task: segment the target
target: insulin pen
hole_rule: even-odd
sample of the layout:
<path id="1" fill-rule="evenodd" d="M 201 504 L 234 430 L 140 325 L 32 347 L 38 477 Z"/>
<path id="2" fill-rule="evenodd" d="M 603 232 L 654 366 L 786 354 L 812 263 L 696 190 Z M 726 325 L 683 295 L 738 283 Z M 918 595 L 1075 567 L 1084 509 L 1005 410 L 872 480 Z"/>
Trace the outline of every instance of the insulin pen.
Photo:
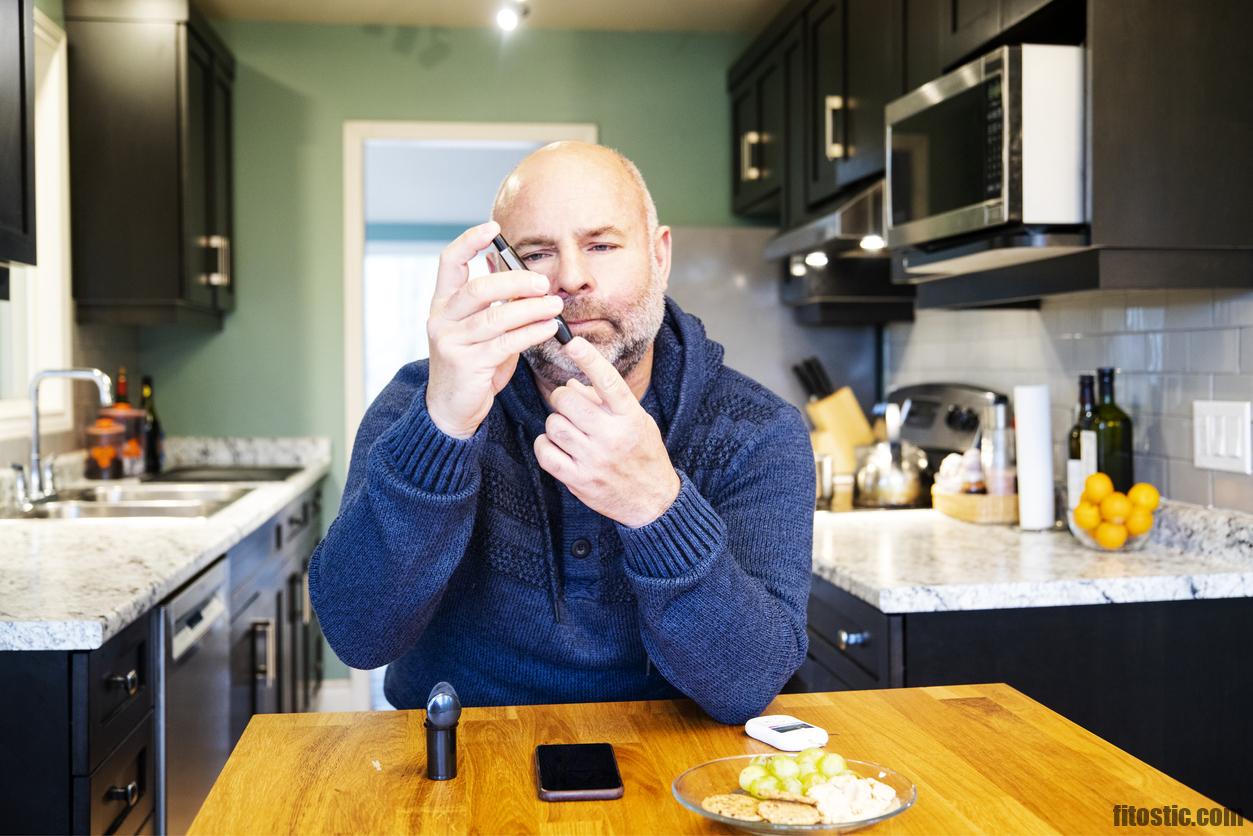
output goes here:
<path id="1" fill-rule="evenodd" d="M 502 235 L 497 235 L 492 239 L 492 244 L 510 270 L 522 270 L 526 269 L 524 264 L 515 251 Z M 565 320 L 559 315 L 554 318 L 558 326 L 555 337 L 559 344 L 564 345 L 570 342 L 573 337 Z"/>

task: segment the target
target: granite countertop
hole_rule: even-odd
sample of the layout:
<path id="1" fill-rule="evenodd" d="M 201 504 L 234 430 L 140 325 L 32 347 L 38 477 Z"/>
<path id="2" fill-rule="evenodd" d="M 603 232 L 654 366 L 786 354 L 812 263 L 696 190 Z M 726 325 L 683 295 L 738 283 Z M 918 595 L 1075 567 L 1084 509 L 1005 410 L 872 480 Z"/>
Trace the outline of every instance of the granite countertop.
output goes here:
<path id="1" fill-rule="evenodd" d="M 1138 552 L 1105 553 L 1087 549 L 1065 531 L 1029 532 L 1010 526 L 977 525 L 953 520 L 933 510 L 820 512 L 815 515 L 813 573 L 886 613 L 928 612 L 1247 597 L 1253 597 L 1253 515 L 1168 501 L 1157 513 L 1158 520 L 1149 543 Z"/>
<path id="2" fill-rule="evenodd" d="M 167 467 L 186 465 L 296 466 L 303 468 L 282 482 L 256 483 L 256 489 L 211 517 L 192 519 L 161 518 L 0 520 L 0 650 L 88 650 L 97 648 L 243 539 L 284 506 L 324 478 L 330 467 L 330 441 L 320 438 L 249 439 L 173 438 L 166 441 Z"/>

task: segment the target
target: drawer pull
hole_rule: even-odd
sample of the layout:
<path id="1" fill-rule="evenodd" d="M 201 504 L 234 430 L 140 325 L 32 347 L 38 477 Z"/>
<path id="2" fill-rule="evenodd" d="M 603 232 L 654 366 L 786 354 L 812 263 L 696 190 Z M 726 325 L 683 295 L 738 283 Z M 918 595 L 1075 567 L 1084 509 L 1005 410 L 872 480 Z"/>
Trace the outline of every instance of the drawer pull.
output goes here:
<path id="1" fill-rule="evenodd" d="M 139 784 L 135 781 L 131 781 L 125 787 L 111 786 L 106 793 L 107 798 L 114 800 L 124 800 L 128 808 L 134 806 L 140 797 Z"/>
<path id="2" fill-rule="evenodd" d="M 868 631 L 851 632 L 841 629 L 836 633 L 836 644 L 839 650 L 845 650 L 852 646 L 862 645 L 868 643 L 870 636 Z"/>
<path id="3" fill-rule="evenodd" d="M 139 688 L 139 678 L 136 670 L 131 669 L 125 675 L 117 674 L 113 675 L 108 678 L 109 685 L 112 687 L 122 689 L 126 691 L 128 695 L 133 697 L 137 692 Z"/>

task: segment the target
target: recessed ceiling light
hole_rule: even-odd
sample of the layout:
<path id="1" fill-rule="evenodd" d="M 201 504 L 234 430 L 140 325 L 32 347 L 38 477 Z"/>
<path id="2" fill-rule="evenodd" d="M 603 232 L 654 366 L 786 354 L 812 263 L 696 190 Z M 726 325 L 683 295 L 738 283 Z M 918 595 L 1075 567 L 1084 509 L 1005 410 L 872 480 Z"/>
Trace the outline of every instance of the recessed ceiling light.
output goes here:
<path id="1" fill-rule="evenodd" d="M 529 9 L 525 3 L 520 0 L 509 0 L 506 4 L 499 8 L 496 15 L 496 22 L 499 28 L 507 32 L 515 30 L 523 19 L 529 13 Z"/>
<path id="2" fill-rule="evenodd" d="M 806 274 L 807 270 L 803 257 L 798 256 L 792 256 L 789 261 L 789 270 L 791 275 L 795 277 L 802 277 Z"/>
<path id="3" fill-rule="evenodd" d="M 861 239 L 860 243 L 860 247 L 865 250 L 872 251 L 878 251 L 884 249 L 886 245 L 884 238 L 876 234 L 868 234 Z"/>
<path id="4" fill-rule="evenodd" d="M 825 268 L 829 261 L 827 254 L 820 250 L 808 253 L 804 258 L 804 263 L 810 267 L 817 269 Z"/>

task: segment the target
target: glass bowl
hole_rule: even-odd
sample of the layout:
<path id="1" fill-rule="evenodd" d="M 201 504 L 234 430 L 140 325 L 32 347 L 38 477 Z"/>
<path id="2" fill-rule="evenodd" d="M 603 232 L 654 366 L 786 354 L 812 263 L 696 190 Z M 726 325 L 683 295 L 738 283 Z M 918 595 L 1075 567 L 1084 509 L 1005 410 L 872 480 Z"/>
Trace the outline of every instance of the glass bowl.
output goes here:
<path id="1" fill-rule="evenodd" d="M 1108 549 L 1098 543 L 1091 534 L 1078 526 L 1074 519 L 1073 510 L 1067 512 L 1067 519 L 1069 530 L 1081 544 L 1088 548 L 1099 551 L 1112 553 L 1140 551 L 1149 541 L 1152 529 L 1145 533 L 1137 536 L 1129 536 L 1123 546 L 1116 549 Z"/>
<path id="2" fill-rule="evenodd" d="M 776 824 L 764 821 L 752 822 L 723 816 L 704 809 L 700 804 L 707 796 L 719 794 L 746 795 L 739 787 L 739 773 L 756 755 L 739 755 L 712 760 L 686 770 L 673 781 L 672 790 L 677 801 L 689 810 L 710 820 L 751 833 L 767 834 L 816 833 L 843 833 L 865 828 L 903 813 L 913 805 L 917 797 L 916 786 L 905 777 L 876 763 L 847 759 L 847 767 L 865 777 L 870 777 L 890 786 L 896 791 L 899 806 L 888 812 L 871 818 L 833 824 L 796 825 Z"/>

